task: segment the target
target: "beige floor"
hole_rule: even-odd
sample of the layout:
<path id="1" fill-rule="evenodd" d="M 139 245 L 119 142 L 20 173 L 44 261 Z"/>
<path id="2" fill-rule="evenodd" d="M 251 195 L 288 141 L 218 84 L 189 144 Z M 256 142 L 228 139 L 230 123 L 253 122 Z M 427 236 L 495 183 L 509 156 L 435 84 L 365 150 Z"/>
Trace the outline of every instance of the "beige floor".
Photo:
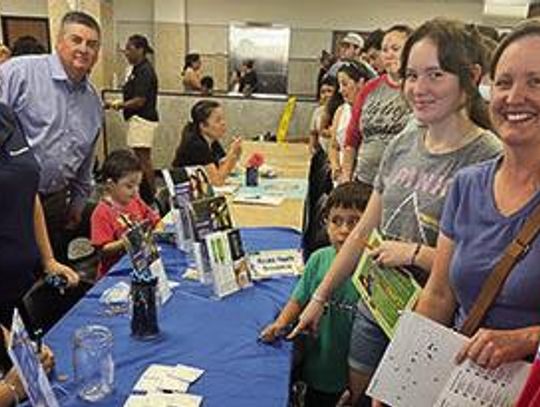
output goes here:
<path id="1" fill-rule="evenodd" d="M 265 158 L 265 163 L 277 170 L 278 178 L 303 178 L 307 177 L 310 155 L 306 144 L 283 144 L 260 142 L 244 142 L 241 163 L 245 162 L 253 152 L 261 152 Z M 237 226 L 287 226 L 300 229 L 302 221 L 303 200 L 285 199 L 282 204 L 276 207 L 252 205 L 231 204 L 232 215 Z"/>

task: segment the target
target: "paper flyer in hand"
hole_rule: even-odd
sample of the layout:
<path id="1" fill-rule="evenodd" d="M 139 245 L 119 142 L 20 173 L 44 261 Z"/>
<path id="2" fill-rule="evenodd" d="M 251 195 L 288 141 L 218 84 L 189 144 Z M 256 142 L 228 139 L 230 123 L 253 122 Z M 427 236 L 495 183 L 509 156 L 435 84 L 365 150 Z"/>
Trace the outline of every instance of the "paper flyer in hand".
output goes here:
<path id="1" fill-rule="evenodd" d="M 459 365 L 455 365 L 455 357 L 467 340 L 465 336 L 411 311 L 405 311 L 401 317 L 394 337 L 387 349 L 372 379 L 367 391 L 368 395 L 394 407 L 480 407 L 484 406 L 497 407 L 509 407 L 513 406 L 525 381 L 530 365 L 525 362 L 510 363 L 493 370 L 484 369 L 468 360 Z"/>
<path id="2" fill-rule="evenodd" d="M 378 265 L 365 251 L 352 278 L 352 281 L 364 303 L 371 312 L 381 328 L 389 338 L 393 337 L 400 312 L 413 307 L 421 291 L 421 287 L 407 270 L 400 268 L 391 268 Z M 383 240 L 378 231 L 374 229 L 367 242 L 373 247 L 379 246 Z"/>
<path id="3" fill-rule="evenodd" d="M 59 407 L 58 401 L 52 390 L 49 380 L 40 362 L 36 353 L 36 349 L 27 332 L 17 309 L 15 309 L 11 329 L 11 334 L 8 346 L 8 353 L 19 376 L 32 406 L 37 407 Z"/>
<path id="4" fill-rule="evenodd" d="M 128 252 L 135 270 L 140 273 L 149 270 L 153 276 L 158 277 L 158 287 L 161 303 L 162 305 L 171 297 L 172 293 L 166 273 L 159 252 L 158 248 L 153 238 L 152 232 L 151 228 L 147 222 L 135 225 L 127 230 L 125 236 L 128 243 Z"/>
<path id="5" fill-rule="evenodd" d="M 302 274 L 304 269 L 304 265 L 301 251 L 296 249 L 288 249 L 286 250 L 269 250 L 256 252 L 248 254 L 248 259 L 252 276 L 254 280 L 276 277 L 287 276 L 298 276 Z"/>

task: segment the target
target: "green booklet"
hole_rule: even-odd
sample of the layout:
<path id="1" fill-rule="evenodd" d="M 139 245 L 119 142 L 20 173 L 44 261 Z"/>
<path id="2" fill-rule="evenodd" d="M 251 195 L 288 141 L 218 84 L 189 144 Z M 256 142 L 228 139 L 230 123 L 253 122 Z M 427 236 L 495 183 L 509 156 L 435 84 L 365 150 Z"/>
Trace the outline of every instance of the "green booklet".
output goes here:
<path id="1" fill-rule="evenodd" d="M 364 303 L 372 313 L 379 325 L 389 338 L 393 338 L 401 310 L 412 309 L 421 291 L 421 287 L 416 281 L 410 272 L 402 268 L 391 268 L 378 265 L 365 251 L 353 275 L 352 280 Z M 374 229 L 368 240 L 369 246 L 378 247 L 383 240 L 379 232 Z"/>

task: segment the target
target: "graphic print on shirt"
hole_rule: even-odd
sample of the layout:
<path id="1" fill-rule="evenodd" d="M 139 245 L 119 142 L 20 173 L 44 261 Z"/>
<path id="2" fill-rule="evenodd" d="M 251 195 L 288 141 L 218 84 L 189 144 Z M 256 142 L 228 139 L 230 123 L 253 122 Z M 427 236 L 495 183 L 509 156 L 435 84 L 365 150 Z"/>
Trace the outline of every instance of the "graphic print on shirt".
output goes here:
<path id="1" fill-rule="evenodd" d="M 363 142 L 368 143 L 371 141 L 380 140 L 386 143 L 401 131 L 404 127 L 409 115 L 409 111 L 405 102 L 402 98 L 399 92 L 391 94 L 384 92 L 388 97 L 383 98 L 372 95 L 362 111 L 362 120 Z"/>
<path id="2" fill-rule="evenodd" d="M 393 173 L 387 180 L 385 189 L 389 199 L 398 204 L 390 211 L 385 214 L 381 230 L 387 238 L 419 242 L 431 246 L 435 245 L 439 229 L 440 208 L 453 177 L 452 166 L 447 166 L 438 173 L 433 172 L 427 173 L 424 168 L 419 168 L 413 165 L 405 165 Z"/>

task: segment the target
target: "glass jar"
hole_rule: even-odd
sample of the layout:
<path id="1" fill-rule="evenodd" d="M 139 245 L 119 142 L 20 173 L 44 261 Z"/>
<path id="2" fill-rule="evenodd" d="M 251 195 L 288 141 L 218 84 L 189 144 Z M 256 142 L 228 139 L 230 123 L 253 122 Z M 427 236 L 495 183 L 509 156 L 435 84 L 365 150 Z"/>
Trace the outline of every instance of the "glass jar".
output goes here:
<path id="1" fill-rule="evenodd" d="M 99 325 L 87 325 L 76 330 L 73 339 L 73 359 L 74 375 L 77 387 L 77 391 L 80 398 L 87 401 L 93 402 L 101 400 L 111 393 L 113 389 L 114 379 L 114 363 L 112 354 L 113 340 L 113 336 L 111 331 L 107 327 Z"/>

